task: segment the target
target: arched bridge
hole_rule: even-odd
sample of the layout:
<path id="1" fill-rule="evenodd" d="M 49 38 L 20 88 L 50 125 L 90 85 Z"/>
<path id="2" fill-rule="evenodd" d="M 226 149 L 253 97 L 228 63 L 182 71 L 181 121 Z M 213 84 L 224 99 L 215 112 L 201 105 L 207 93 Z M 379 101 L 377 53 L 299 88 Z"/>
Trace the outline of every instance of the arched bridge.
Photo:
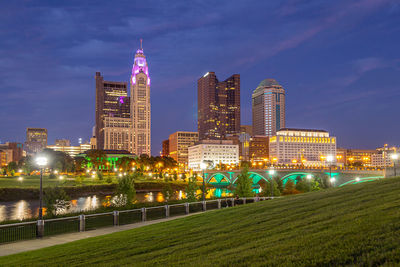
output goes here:
<path id="1" fill-rule="evenodd" d="M 277 177 L 282 181 L 284 186 L 288 180 L 292 180 L 295 183 L 306 178 L 308 176 L 311 178 L 321 177 L 325 176 L 327 178 L 334 178 L 332 182 L 333 186 L 340 186 L 371 181 L 382 178 L 384 177 L 382 171 L 362 171 L 348 170 L 344 171 L 338 170 L 318 170 L 313 169 L 309 170 L 275 170 L 271 171 L 271 169 L 251 169 L 248 171 L 253 182 L 253 190 L 258 193 L 262 183 L 268 183 Z M 208 171 L 204 173 L 206 182 L 216 188 L 215 195 L 220 195 L 230 185 L 235 184 L 241 171 L 240 170 L 224 171 L 212 170 L 214 171 Z"/>

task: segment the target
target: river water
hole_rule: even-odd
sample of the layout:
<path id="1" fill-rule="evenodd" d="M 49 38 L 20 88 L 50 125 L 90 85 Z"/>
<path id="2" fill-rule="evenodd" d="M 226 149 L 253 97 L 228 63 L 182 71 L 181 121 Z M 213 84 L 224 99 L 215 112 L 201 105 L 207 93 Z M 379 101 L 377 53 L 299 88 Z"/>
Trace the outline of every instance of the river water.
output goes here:
<path id="1" fill-rule="evenodd" d="M 0 202 L 0 221 L 13 220 L 22 220 L 27 219 L 38 216 L 39 204 L 39 200 L 21 200 L 17 201 L 5 202 Z M 112 200 L 112 196 L 89 195 L 91 196 L 79 197 L 71 200 L 71 204 L 69 209 L 62 212 L 63 213 L 73 213 L 77 212 L 94 210 L 103 206 L 107 206 Z M 136 196 L 137 202 L 164 202 L 165 200 L 163 194 L 160 192 L 137 192 Z M 183 195 L 183 191 L 178 191 L 174 197 L 174 199 L 181 199 Z"/>

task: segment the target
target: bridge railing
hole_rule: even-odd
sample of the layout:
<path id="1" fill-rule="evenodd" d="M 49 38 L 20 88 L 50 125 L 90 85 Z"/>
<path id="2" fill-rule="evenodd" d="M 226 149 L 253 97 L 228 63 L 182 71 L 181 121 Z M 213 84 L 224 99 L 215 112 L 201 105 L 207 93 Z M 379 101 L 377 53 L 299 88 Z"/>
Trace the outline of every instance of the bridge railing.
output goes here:
<path id="1" fill-rule="evenodd" d="M 250 198 L 230 198 L 202 201 L 160 206 L 150 207 L 138 209 L 116 211 L 94 214 L 75 216 L 37 221 L 18 223 L 0 225 L 0 244 L 49 236 L 74 232 L 80 232 L 93 230 L 105 227 L 133 224 L 150 220 L 156 220 L 171 217 L 188 215 L 192 213 L 203 212 L 210 210 L 220 209 L 257 202 L 273 198 L 274 197 L 254 197 Z"/>

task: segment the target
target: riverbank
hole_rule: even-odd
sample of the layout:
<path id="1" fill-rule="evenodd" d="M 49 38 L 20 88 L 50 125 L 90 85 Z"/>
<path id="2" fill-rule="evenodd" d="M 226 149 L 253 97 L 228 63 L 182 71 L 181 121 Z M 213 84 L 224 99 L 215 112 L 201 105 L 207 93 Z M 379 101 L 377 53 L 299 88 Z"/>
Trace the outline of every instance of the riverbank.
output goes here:
<path id="1" fill-rule="evenodd" d="M 72 186 L 61 184 L 51 185 L 53 186 L 57 186 L 61 188 L 72 198 L 91 195 L 91 194 L 106 195 L 110 195 L 115 192 L 116 184 L 114 183 L 109 184 L 79 185 Z M 23 199 L 26 200 L 39 199 L 39 188 L 15 188 L 9 187 L 1 188 L 0 186 L 0 202 L 11 201 L 15 201 Z M 155 181 L 137 181 L 135 184 L 135 189 L 139 192 L 158 191 L 162 191 L 168 183 L 169 184 L 174 191 L 184 190 L 187 184 L 183 182 L 169 182 L 159 181 L 153 180 Z"/>

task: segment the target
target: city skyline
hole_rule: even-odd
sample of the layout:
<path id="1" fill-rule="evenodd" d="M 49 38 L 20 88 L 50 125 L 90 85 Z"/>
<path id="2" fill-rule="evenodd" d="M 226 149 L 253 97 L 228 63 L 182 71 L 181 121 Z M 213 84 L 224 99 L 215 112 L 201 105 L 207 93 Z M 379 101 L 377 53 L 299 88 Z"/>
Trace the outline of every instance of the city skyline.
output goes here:
<path id="1" fill-rule="evenodd" d="M 227 6 L 226 2 L 210 5 L 198 3 L 197 7 L 175 4 L 151 8 L 139 2 L 131 4 L 121 3 L 120 7 L 100 6 L 82 6 L 82 13 L 66 4 L 29 4 L 22 8 L 17 3 L 6 3 L 9 14 L 1 18 L 3 25 L 14 25 L 19 34 L 6 29 L 0 35 L 5 42 L 0 45 L 0 89 L 4 98 L 0 106 L 1 142 L 24 142 L 26 127 L 48 128 L 49 145 L 56 139 L 70 139 L 75 145 L 79 137 L 89 140 L 94 124 L 94 89 L 93 74 L 100 70 L 106 80 L 128 82 L 134 53 L 139 39 L 143 38 L 152 75 L 152 155 L 158 155 L 165 136 L 177 131 L 192 131 L 197 129 L 197 79 L 211 70 L 223 78 L 237 72 L 241 77 L 241 124 L 251 124 L 251 94 L 262 79 L 274 78 L 286 89 L 286 127 L 325 129 L 338 137 L 338 147 L 359 148 L 375 148 L 387 143 L 398 146 L 400 126 L 392 120 L 398 112 L 396 104 L 400 98 L 399 86 L 400 82 L 399 25 L 400 6 L 394 1 L 367 0 L 326 4 L 318 2 L 256 3 L 247 6 L 240 2 Z M 260 16 L 266 9 L 274 11 L 269 15 L 278 22 L 267 22 Z M 225 11 L 240 16 L 242 23 L 232 22 L 228 16 L 223 15 Z M 105 24 L 96 18 L 109 14 L 113 17 Z M 129 7 L 133 8 L 142 15 L 132 16 Z M 242 17 L 250 12 L 255 14 L 250 18 Z M 63 32 L 56 26 L 62 23 Z M 241 33 L 231 30 L 239 27 Z M 185 13 L 181 18 L 172 16 Z M 111 14 L 110 7 L 118 16 Z M 25 17 L 21 21 L 15 17 Z"/>

